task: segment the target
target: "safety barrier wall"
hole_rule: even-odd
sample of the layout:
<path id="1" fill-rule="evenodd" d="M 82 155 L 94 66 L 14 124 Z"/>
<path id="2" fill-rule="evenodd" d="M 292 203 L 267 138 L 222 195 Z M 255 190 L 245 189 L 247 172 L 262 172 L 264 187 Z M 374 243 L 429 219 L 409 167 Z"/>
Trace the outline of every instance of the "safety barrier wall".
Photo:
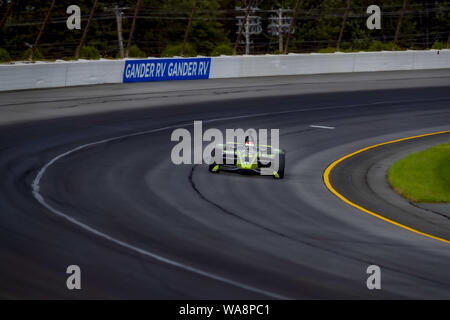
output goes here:
<path id="1" fill-rule="evenodd" d="M 124 66 L 124 61 L 118 60 L 100 60 L 96 61 L 83 61 L 46 63 L 24 64 L 0 65 L 0 91 L 11 90 L 27 89 L 48 88 L 109 83 L 121 83 Z"/>
<path id="2" fill-rule="evenodd" d="M 410 70 L 450 68 L 450 50 L 445 50 L 439 51 L 432 50 L 428 51 L 372 52 L 346 53 L 322 54 L 309 54 L 289 55 L 285 56 L 279 55 L 222 57 L 212 58 L 212 62 L 210 78 L 256 77 L 261 76 L 292 75 L 332 73 L 368 72 L 373 71 L 389 71 Z"/>
<path id="3" fill-rule="evenodd" d="M 188 59 L 159 59 L 155 58 L 142 60 L 114 60 L 80 61 L 26 64 L 0 64 L 0 91 L 11 90 L 60 87 L 113 83 L 189 79 L 227 78 L 269 76 L 295 75 L 381 71 L 413 70 L 450 68 L 450 50 L 430 51 L 365 52 L 353 53 L 310 54 L 273 55 L 255 56 L 225 56 L 209 58 L 201 57 Z M 158 65 L 165 71 L 160 73 L 156 77 Z M 152 71 L 155 67 L 154 78 Z"/>

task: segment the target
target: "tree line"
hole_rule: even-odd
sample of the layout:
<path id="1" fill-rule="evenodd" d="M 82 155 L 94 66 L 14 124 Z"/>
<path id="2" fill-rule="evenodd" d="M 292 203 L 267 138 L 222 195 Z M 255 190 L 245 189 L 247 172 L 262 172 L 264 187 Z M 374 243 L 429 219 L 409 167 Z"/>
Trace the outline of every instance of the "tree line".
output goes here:
<path id="1" fill-rule="evenodd" d="M 287 51 L 296 53 L 313 52 L 334 52 L 338 46 L 340 51 L 392 50 L 396 32 L 398 27 L 398 38 L 394 50 L 443 48 L 448 46 L 450 27 L 450 1 L 419 0 L 227 0 L 141 0 L 137 11 L 137 0 L 119 0 L 115 2 L 107 1 L 97 1 L 80 56 L 86 58 L 119 57 L 117 18 L 113 9 L 116 4 L 120 10 L 120 18 L 122 22 L 122 36 L 126 45 L 135 20 L 130 56 L 167 56 L 180 55 L 181 50 L 185 56 L 232 54 L 238 35 L 237 16 L 245 14 L 245 10 L 237 11 L 236 7 L 247 8 L 250 1 L 257 10 L 248 14 L 258 16 L 261 20 L 261 33 L 251 36 L 250 53 L 255 54 L 279 54 L 279 37 L 270 34 L 268 27 L 274 14 L 272 10 L 294 8 L 298 6 Z M 38 59 L 72 59 L 79 45 L 95 0 L 57 0 L 40 39 L 34 56 Z M 0 18 L 4 23 L 0 30 L 0 57 L 6 53 L 13 61 L 27 58 L 51 6 L 53 0 L 15 0 L 9 11 L 12 0 L 1 0 L 0 5 Z M 75 4 L 80 7 L 82 17 L 81 30 L 69 30 L 66 26 L 68 6 Z M 366 27 L 367 7 L 374 4 L 381 8 L 381 30 L 370 30 Z M 243 53 L 244 48 L 242 35 L 236 49 L 238 54 Z M 292 12 L 285 14 L 292 16 Z"/>

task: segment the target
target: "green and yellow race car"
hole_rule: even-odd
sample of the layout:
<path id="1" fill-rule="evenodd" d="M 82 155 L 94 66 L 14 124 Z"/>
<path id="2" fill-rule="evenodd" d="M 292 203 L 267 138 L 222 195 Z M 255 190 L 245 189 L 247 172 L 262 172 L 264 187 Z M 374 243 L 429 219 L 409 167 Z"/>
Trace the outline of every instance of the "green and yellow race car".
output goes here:
<path id="1" fill-rule="evenodd" d="M 244 143 L 229 142 L 225 144 L 217 144 L 211 155 L 216 158 L 209 166 L 209 171 L 215 173 L 222 171 L 226 171 L 237 172 L 243 174 L 247 174 L 270 175 L 277 179 L 281 179 L 284 177 L 285 167 L 285 150 L 274 148 L 269 145 L 261 145 L 255 144 L 247 138 Z M 222 159 L 222 161 L 218 161 L 216 155 Z"/>

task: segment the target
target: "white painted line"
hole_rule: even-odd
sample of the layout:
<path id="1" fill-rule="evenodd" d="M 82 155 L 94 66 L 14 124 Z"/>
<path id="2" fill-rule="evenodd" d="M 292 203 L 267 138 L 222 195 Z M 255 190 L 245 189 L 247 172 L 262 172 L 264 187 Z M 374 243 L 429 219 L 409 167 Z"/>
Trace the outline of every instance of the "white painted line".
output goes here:
<path id="1" fill-rule="evenodd" d="M 56 215 L 70 222 L 95 235 L 112 242 L 118 245 L 141 254 L 152 258 L 160 262 L 189 271 L 196 274 L 225 283 L 236 287 L 276 299 L 288 300 L 290 298 L 232 280 L 173 260 L 164 257 L 135 246 L 113 237 L 74 218 L 55 208 L 48 204 L 44 198 L 40 193 L 40 181 L 49 167 L 59 160 L 71 154 L 86 148 L 100 144 L 130 137 L 143 135 L 181 127 L 182 125 L 174 125 L 151 130 L 134 133 L 120 136 L 82 145 L 77 147 L 57 156 L 48 162 L 38 173 L 32 184 L 32 189 L 34 197 L 46 208 Z M 221 119 L 215 119 L 212 121 L 218 121 Z"/>
<path id="2" fill-rule="evenodd" d="M 328 126 L 314 125 L 310 125 L 311 128 L 315 128 L 326 129 L 333 130 L 336 128 L 334 127 Z"/>

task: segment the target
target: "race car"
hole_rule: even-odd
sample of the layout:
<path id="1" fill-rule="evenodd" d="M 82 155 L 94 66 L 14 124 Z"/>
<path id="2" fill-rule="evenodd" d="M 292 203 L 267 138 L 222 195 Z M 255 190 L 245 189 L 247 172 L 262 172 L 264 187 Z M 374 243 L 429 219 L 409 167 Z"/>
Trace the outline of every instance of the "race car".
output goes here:
<path id="1" fill-rule="evenodd" d="M 250 139 L 246 139 L 244 144 L 240 144 L 235 142 L 228 142 L 225 144 L 217 144 L 212 153 L 213 158 L 217 153 L 222 155 L 223 161 L 220 163 L 212 162 L 209 166 L 209 171 L 213 173 L 218 173 L 221 171 L 230 171 L 245 174 L 271 175 L 276 179 L 281 179 L 284 177 L 285 165 L 285 151 L 281 149 L 276 149 L 269 145 L 262 145 L 254 144 Z M 278 168 L 272 169 L 276 163 L 278 157 Z"/>

